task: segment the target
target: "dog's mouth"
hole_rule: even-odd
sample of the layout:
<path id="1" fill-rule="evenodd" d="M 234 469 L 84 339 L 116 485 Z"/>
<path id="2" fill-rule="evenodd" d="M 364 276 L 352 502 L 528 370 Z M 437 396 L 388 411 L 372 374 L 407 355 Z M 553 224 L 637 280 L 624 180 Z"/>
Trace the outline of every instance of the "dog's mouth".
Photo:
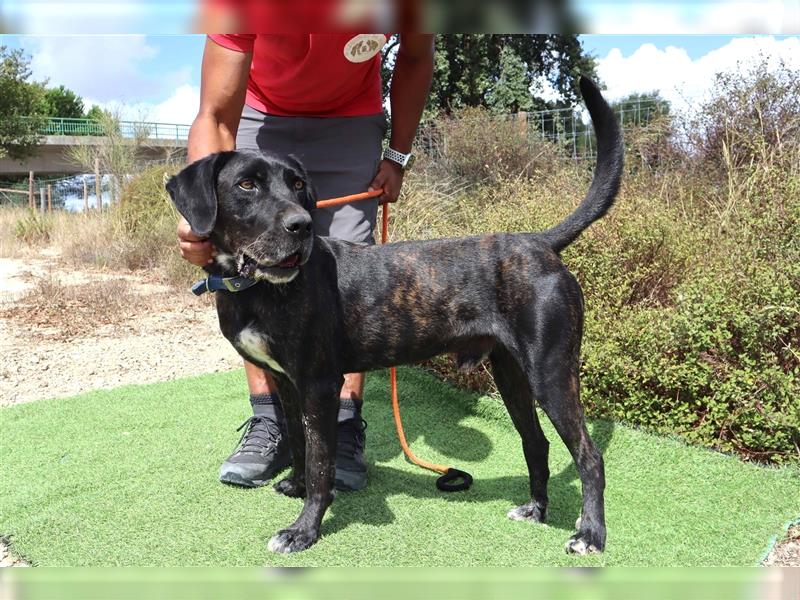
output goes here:
<path id="1" fill-rule="evenodd" d="M 298 274 L 302 259 L 301 251 L 297 251 L 276 262 L 266 262 L 255 257 L 245 252 L 240 255 L 238 269 L 241 276 L 259 280 L 264 279 L 274 283 L 286 283 L 292 280 Z"/>

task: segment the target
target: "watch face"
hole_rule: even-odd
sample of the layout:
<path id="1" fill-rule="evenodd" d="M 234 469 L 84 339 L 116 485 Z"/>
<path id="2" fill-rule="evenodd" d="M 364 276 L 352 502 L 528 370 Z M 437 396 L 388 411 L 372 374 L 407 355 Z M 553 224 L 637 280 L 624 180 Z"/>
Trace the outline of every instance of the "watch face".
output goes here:
<path id="1" fill-rule="evenodd" d="M 404 166 L 404 170 L 406 170 L 410 169 L 413 165 L 415 161 L 416 157 L 414 154 L 410 154 L 407 159 L 406 163 Z"/>

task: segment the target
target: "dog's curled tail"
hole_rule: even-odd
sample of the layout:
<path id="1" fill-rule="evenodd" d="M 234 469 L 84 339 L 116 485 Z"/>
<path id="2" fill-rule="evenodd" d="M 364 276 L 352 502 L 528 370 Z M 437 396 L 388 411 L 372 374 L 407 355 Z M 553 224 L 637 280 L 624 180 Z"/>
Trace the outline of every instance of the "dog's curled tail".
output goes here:
<path id="1" fill-rule="evenodd" d="M 559 252 L 570 244 L 589 226 L 604 215 L 613 204 L 619 188 L 623 167 L 623 143 L 617 118 L 594 83 L 587 77 L 581 75 L 580 82 L 581 93 L 588 110 L 595 130 L 597 141 L 597 163 L 592 183 L 586 196 L 579 206 L 561 223 L 541 233 L 544 240 L 554 251 Z"/>

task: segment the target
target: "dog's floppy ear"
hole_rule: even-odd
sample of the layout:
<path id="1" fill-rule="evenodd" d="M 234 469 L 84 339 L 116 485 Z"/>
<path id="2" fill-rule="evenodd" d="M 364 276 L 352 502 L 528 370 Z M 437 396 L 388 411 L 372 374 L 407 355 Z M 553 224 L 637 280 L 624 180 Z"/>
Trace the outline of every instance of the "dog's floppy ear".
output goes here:
<path id="1" fill-rule="evenodd" d="M 304 195 L 303 208 L 310 212 L 316 208 L 317 196 L 316 190 L 305 168 L 300 160 L 294 154 L 288 154 L 286 157 L 287 162 L 301 174 L 306 183 L 305 191 Z"/>
<path id="2" fill-rule="evenodd" d="M 166 188 L 177 210 L 189 223 L 193 232 L 199 236 L 204 237 L 208 236 L 213 229 L 217 216 L 217 178 L 221 170 L 234 154 L 233 151 L 212 154 L 194 162 L 183 169 L 166 183 Z"/>

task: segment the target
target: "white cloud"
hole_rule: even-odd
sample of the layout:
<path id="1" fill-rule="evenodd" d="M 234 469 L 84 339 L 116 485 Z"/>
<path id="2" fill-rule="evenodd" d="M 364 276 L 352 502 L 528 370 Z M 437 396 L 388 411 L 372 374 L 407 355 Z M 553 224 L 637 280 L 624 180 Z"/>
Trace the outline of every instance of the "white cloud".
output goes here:
<path id="1" fill-rule="evenodd" d="M 153 67 L 153 63 L 159 58 L 160 48 L 148 42 L 144 35 L 113 35 L 79 36 L 41 36 L 22 38 L 26 52 L 32 54 L 31 67 L 34 78 L 39 80 L 48 79 L 51 86 L 63 85 L 85 98 L 92 98 L 95 103 L 120 102 L 135 102 L 147 97 L 161 97 L 190 80 L 191 69 L 187 67 L 174 72 L 164 73 Z"/>
<path id="2" fill-rule="evenodd" d="M 589 23 L 589 31 L 597 33 L 632 34 L 673 34 L 677 32 L 684 34 L 710 34 L 795 32 L 798 24 L 798 11 L 791 6 L 795 3 L 780 0 L 749 2 L 732 1 L 695 3 L 662 1 L 636 4 L 613 2 L 581 2 L 578 9 L 584 20 Z"/>
<path id="3" fill-rule="evenodd" d="M 629 56 L 625 56 L 617 49 L 610 51 L 606 57 L 598 59 L 598 74 L 607 87 L 606 96 L 612 101 L 636 92 L 642 93 L 657 90 L 679 111 L 701 102 L 711 90 L 715 73 L 739 69 L 745 69 L 763 57 L 768 59 L 771 66 L 776 66 L 781 59 L 789 66 L 800 69 L 800 38 L 795 37 L 778 40 L 770 36 L 732 39 L 728 44 L 693 60 L 685 49 L 669 46 L 664 49 L 658 49 L 652 44 L 644 44 Z"/>
<path id="4" fill-rule="evenodd" d="M 85 99 L 87 110 L 91 105 L 96 105 L 103 109 L 111 112 L 123 120 L 134 121 L 144 121 L 164 123 L 191 124 L 198 112 L 200 95 L 199 87 L 183 84 L 176 88 L 173 94 L 163 102 L 157 103 L 138 102 L 132 103 L 127 103 L 116 101 L 109 101 L 105 102 L 89 99 Z"/>
<path id="5" fill-rule="evenodd" d="M 199 87 L 192 86 L 188 84 L 184 84 L 177 88 L 175 92 L 170 98 L 163 102 L 155 105 L 152 112 L 153 120 L 166 123 L 188 124 L 192 122 L 196 116 L 199 108 L 200 92 Z"/>

